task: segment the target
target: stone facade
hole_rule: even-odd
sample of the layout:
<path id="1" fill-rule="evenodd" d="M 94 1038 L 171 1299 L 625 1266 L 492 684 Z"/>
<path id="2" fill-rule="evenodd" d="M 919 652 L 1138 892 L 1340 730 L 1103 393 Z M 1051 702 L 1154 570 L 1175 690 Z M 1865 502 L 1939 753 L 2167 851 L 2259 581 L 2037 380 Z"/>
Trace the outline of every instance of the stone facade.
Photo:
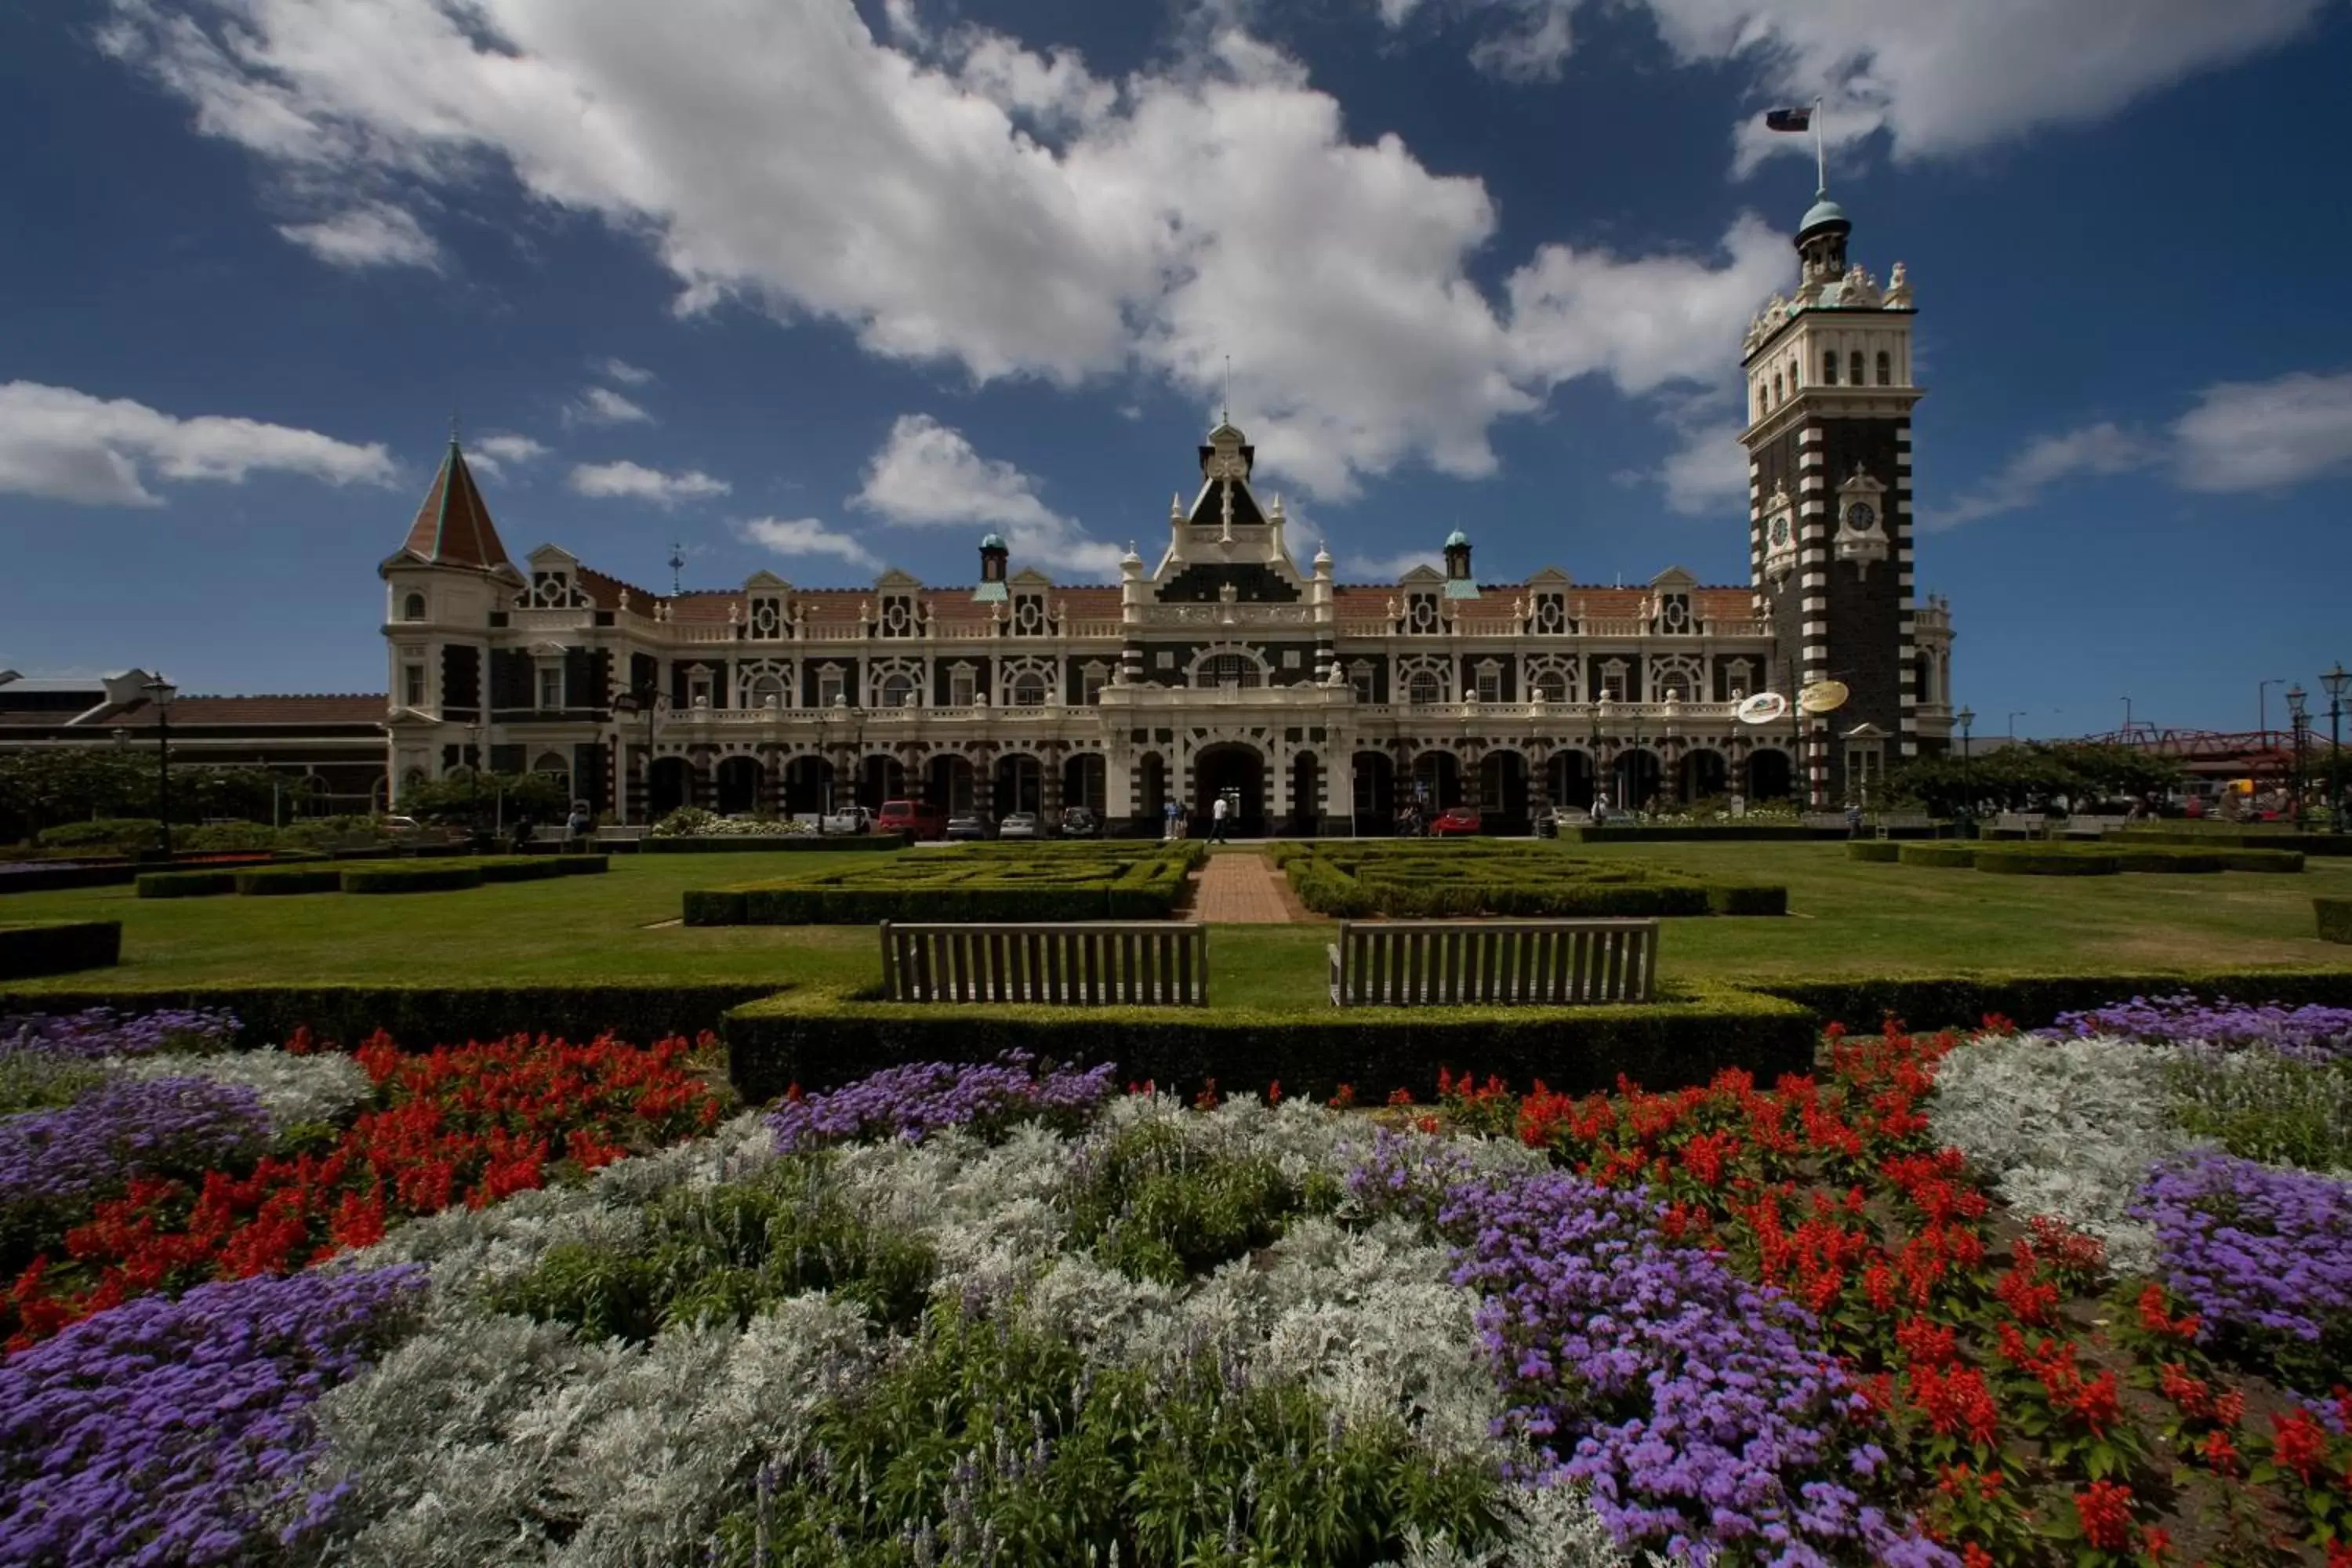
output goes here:
<path id="1" fill-rule="evenodd" d="M 1584 585 L 1552 567 L 1517 583 L 1479 583 L 1458 532 L 1431 566 L 1376 586 L 1336 583 L 1327 552 L 1297 565 L 1280 498 L 1261 506 L 1246 436 L 1223 422 L 1198 448 L 1199 487 L 1174 499 L 1155 562 L 1129 548 L 1117 586 L 1062 585 L 983 539 L 978 584 L 943 588 L 888 571 L 866 590 L 803 589 L 763 571 L 733 590 L 655 595 L 594 571 L 552 544 L 511 562 L 455 442 L 402 551 L 383 563 L 391 689 L 387 766 L 395 787 L 473 762 L 556 773 L 601 813 L 640 823 L 683 804 L 793 814 L 908 796 L 993 815 L 1088 804 L 1121 830 L 1151 831 L 1171 799 L 1197 816 L 1221 791 L 1239 791 L 1244 832 L 1384 832 L 1407 800 L 1478 807 L 1507 832 L 1556 805 L 1587 807 L 1601 785 L 1617 805 L 1672 805 L 1734 792 L 1832 807 L 1900 757 L 1945 742 L 1951 629 L 1946 605 L 1913 603 L 1908 285 L 1900 268 L 1885 291 L 1843 262 L 1844 218 L 1822 204 L 1798 237 L 1804 280 L 1794 301 L 1776 300 L 1748 333 L 1751 583 L 1707 587 L 1675 567 L 1634 588 Z M 1835 712 L 1750 725 L 1735 716 L 1743 698 L 1835 680 L 1850 694 Z"/>

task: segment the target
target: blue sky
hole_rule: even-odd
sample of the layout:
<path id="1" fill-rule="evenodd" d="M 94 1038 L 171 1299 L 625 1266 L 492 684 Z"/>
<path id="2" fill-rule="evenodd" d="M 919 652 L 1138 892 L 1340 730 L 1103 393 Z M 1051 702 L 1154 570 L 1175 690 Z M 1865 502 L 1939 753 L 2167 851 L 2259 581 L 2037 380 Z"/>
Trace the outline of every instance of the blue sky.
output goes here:
<path id="1" fill-rule="evenodd" d="M 32 675 L 162 666 L 192 690 L 380 690 L 378 561 L 397 546 L 457 412 L 509 550 L 554 540 L 605 571 L 658 588 L 682 539 L 688 585 L 730 585 L 762 565 L 807 584 L 856 584 L 887 563 L 935 582 L 969 581 L 983 531 L 1066 581 L 1099 576 L 1127 541 L 1155 542 L 1232 368 L 1232 415 L 1259 445 L 1260 476 L 1354 580 L 1383 580 L 1460 525 L 1490 581 L 1556 564 L 1583 582 L 1638 581 L 1674 563 L 1713 583 L 1745 580 L 1736 355 L 1749 314 L 1794 275 L 1787 235 L 1813 188 L 1810 138 L 1763 136 L 1764 107 L 1826 98 L 1832 185 L 1875 274 L 1903 259 L 1917 293 L 1919 585 L 1954 601 L 1956 691 L 1986 732 L 2084 733 L 2135 717 L 2189 727 L 2251 728 L 2258 682 L 2352 659 L 2352 315 L 2342 278 L 2352 246 L 2352 6 L 2336 0 L 2139 0 L 2129 30 L 2083 0 L 1974 5 L 1865 0 L 1224 0 L 1207 3 L 617 0 L 117 0 L 0 11 L 0 665 Z"/>

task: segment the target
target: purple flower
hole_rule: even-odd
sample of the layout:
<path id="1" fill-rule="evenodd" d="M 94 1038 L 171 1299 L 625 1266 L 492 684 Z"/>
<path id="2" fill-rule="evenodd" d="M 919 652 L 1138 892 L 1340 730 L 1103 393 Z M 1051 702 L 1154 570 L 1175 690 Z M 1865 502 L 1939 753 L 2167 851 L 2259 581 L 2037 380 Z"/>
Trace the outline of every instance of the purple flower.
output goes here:
<path id="1" fill-rule="evenodd" d="M 241 1025 L 234 1014 L 225 1010 L 180 1009 L 130 1016 L 101 1007 L 72 1015 L 33 1015 L 0 1016 L 0 1052 L 22 1052 L 82 1058 L 113 1056 L 146 1056 L 169 1049 L 197 1050 L 223 1048 L 233 1043 Z"/>
<path id="2" fill-rule="evenodd" d="M 212 1169 L 248 1164 L 267 1151 L 269 1129 L 266 1110 L 253 1089 L 197 1077 L 109 1083 L 66 1107 L 0 1117 L 0 1234 L 20 1233 L 29 1226 L 52 1226 L 84 1210 L 94 1198 L 120 1190 L 139 1175 L 196 1175 Z"/>
<path id="3" fill-rule="evenodd" d="M 2222 1328 L 2284 1336 L 2313 1345 L 2334 1336 L 2352 1337 L 2352 1183 L 2313 1173 L 2272 1166 L 2219 1152 L 2200 1152 L 2160 1163 L 2153 1170 L 2133 1215 L 2154 1225 L 2164 1279 L 2203 1320 L 2207 1336 Z"/>
<path id="4" fill-rule="evenodd" d="M 835 1142 L 871 1138 L 898 1138 L 915 1142 L 945 1127 L 965 1126 L 990 1137 L 1021 1121 L 1038 1118 L 1068 1129 L 1082 1124 L 1114 1090 L 1114 1068 L 1108 1063 L 1082 1072 L 1065 1068 L 1041 1069 L 1028 1053 L 1010 1052 L 989 1064 L 915 1063 L 885 1069 L 838 1089 L 778 1104 L 769 1120 L 780 1152 L 791 1152 Z"/>
<path id="5" fill-rule="evenodd" d="M 299 1497 L 300 1476 L 318 1447 L 306 1409 L 323 1391 L 358 1373 L 406 1327 L 425 1278 L 420 1267 L 406 1266 L 367 1273 L 315 1272 L 204 1285 L 177 1299 L 144 1296 L 80 1322 L 0 1363 L 0 1565 L 68 1563 L 215 1564 L 252 1557 L 268 1547 L 263 1514 L 278 1502 L 310 1503 L 314 1519 L 331 1500 Z"/>
<path id="6" fill-rule="evenodd" d="M 2259 1006 L 2232 1004 L 2223 997 L 2209 1003 L 2186 994 L 2152 999 L 2138 997 L 2086 1012 L 2060 1015 L 2053 1028 L 2079 1036 L 2117 1035 L 2150 1043 L 2200 1042 L 2230 1048 L 2258 1047 L 2305 1060 L 2325 1061 L 2352 1055 L 2352 1009 L 2309 1005 L 2289 1009 L 2275 1004 Z"/>

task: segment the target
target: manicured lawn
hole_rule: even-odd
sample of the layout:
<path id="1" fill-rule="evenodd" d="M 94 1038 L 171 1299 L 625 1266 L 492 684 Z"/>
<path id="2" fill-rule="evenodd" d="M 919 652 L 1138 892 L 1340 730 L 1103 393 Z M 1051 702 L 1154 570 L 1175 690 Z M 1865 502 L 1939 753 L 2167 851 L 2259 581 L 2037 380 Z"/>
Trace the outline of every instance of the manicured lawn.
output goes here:
<path id="1" fill-rule="evenodd" d="M 433 894 L 138 900 L 127 888 L 6 896 L 0 908 L 7 920 L 117 918 L 124 923 L 123 963 L 119 969 L 18 984 L 22 990 L 162 987 L 192 984 L 382 982 L 761 981 L 860 984 L 878 982 L 878 945 L 868 928 L 684 927 L 677 923 L 685 889 L 822 869 L 868 858 L 856 854 L 616 857 L 610 874 Z M 2315 859 L 2306 873 L 2042 879 L 1848 862 L 1839 844 L 1669 844 L 1581 846 L 1560 853 L 1647 859 L 1711 877 L 1782 883 L 1790 890 L 1788 918 L 1695 918 L 1668 921 L 1661 972 L 1726 978 L 1968 973 L 2139 973 L 2244 968 L 2352 968 L 2352 952 L 2315 939 L 2312 896 L 2352 896 L 2352 861 Z M 1212 996 L 1220 1004 L 1292 1008 L 1326 1006 L 1323 948 L 1331 927 L 1320 923 L 1219 928 L 1212 942 Z"/>

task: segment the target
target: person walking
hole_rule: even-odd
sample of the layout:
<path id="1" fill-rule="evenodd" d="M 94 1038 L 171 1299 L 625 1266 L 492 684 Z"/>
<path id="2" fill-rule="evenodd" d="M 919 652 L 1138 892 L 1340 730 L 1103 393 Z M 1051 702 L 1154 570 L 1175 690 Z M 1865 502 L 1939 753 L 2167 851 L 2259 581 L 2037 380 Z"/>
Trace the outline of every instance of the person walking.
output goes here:
<path id="1" fill-rule="evenodd" d="M 1228 804 L 1224 795 L 1221 794 L 1213 801 L 1210 842 L 1214 844 L 1224 843 L 1228 818 Z"/>
<path id="2" fill-rule="evenodd" d="M 585 802 L 575 802 L 568 820 L 567 826 L 572 847 L 576 850 L 584 848 L 593 828 L 593 821 Z"/>
<path id="3" fill-rule="evenodd" d="M 1862 837 L 1863 811 L 1858 802 L 1849 800 L 1844 810 L 1844 818 L 1850 839 L 1858 839 Z"/>
<path id="4" fill-rule="evenodd" d="M 1173 841 L 1181 837 L 1181 807 L 1172 797 L 1165 802 L 1163 809 L 1164 821 L 1163 838 L 1168 841 Z"/>
<path id="5" fill-rule="evenodd" d="M 1591 815 L 1595 826 L 1605 826 L 1610 813 L 1611 806 L 1608 794 L 1604 790 L 1596 793 L 1591 806 Z"/>

